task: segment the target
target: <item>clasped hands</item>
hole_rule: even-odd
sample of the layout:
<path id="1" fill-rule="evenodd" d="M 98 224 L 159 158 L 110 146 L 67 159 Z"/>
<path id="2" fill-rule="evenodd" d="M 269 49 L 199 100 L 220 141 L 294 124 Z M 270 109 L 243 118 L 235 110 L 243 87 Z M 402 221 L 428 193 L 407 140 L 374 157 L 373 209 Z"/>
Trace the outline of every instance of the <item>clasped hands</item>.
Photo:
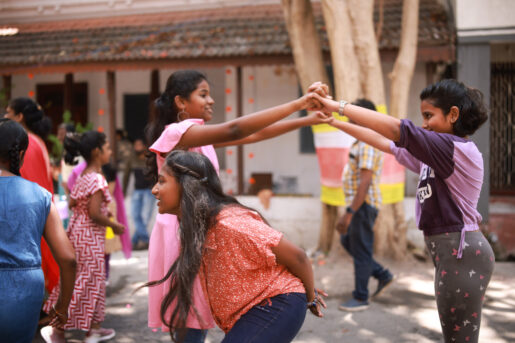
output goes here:
<path id="1" fill-rule="evenodd" d="M 317 81 L 310 85 L 307 90 L 305 97 L 308 99 L 307 111 L 316 111 L 311 116 L 318 118 L 318 122 L 313 121 L 313 124 L 324 123 L 330 124 L 333 120 L 332 114 L 333 110 L 330 107 L 333 98 L 329 94 L 329 87 L 325 84 L 319 81 Z"/>

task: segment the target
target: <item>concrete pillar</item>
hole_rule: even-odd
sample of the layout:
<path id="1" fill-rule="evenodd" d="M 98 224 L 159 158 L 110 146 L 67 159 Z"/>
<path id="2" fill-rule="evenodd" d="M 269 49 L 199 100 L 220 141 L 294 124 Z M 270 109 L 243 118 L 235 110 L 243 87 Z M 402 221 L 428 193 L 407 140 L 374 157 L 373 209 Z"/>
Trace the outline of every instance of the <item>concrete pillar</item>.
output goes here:
<path id="1" fill-rule="evenodd" d="M 490 100 L 490 81 L 491 69 L 490 44 L 487 42 L 478 42 L 476 43 L 459 43 L 457 47 L 457 59 L 458 63 L 457 70 L 457 79 L 467 85 L 478 89 L 483 93 L 485 105 L 489 108 Z M 484 166 L 484 180 L 478 204 L 478 209 L 483 218 L 483 222 L 488 222 L 489 218 L 490 173 L 489 163 L 490 159 L 490 120 L 488 120 L 471 138 L 478 147 L 483 156 Z"/>

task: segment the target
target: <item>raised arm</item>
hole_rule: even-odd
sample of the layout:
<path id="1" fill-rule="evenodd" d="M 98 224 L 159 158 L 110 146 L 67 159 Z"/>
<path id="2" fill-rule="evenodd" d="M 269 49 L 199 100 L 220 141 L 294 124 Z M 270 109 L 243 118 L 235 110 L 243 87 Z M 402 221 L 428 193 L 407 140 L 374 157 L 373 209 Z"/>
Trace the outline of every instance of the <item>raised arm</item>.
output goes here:
<path id="1" fill-rule="evenodd" d="M 332 126 L 337 128 L 343 131 L 356 138 L 356 139 L 374 147 L 386 153 L 392 153 L 390 147 L 390 140 L 373 130 L 357 125 L 347 122 L 337 120 L 333 120 L 331 123 Z"/>
<path id="2" fill-rule="evenodd" d="M 248 115 L 223 123 L 211 125 L 195 125 L 186 131 L 182 136 L 177 147 L 184 149 L 192 147 L 207 145 L 239 140 L 252 134 L 286 117 L 292 113 L 307 108 L 313 107 L 313 99 L 314 93 L 308 93 L 300 98 L 290 102 Z"/>
<path id="3" fill-rule="evenodd" d="M 60 288 L 59 297 L 55 306 L 50 313 L 51 325 L 63 326 L 66 323 L 68 315 L 68 308 L 73 292 L 75 280 L 76 266 L 75 252 L 70 242 L 62 225 L 57 209 L 52 202 L 45 226 L 43 235 L 60 269 Z"/>
<path id="4" fill-rule="evenodd" d="M 215 144 L 215 148 L 235 145 L 249 144 L 276 137 L 283 134 L 303 127 L 324 123 L 329 123 L 332 121 L 332 117 L 328 116 L 321 112 L 313 112 L 307 116 L 278 122 L 271 125 L 261 130 L 242 139 L 238 140 Z"/>
<path id="5" fill-rule="evenodd" d="M 346 116 L 354 122 L 360 125 L 370 129 L 393 141 L 398 141 L 400 138 L 400 120 L 391 116 L 350 104 L 345 104 L 342 114 Z M 326 97 L 322 97 L 318 94 L 314 94 L 314 96 L 324 107 L 324 112 L 339 112 L 340 108 L 340 102 L 332 100 Z"/>

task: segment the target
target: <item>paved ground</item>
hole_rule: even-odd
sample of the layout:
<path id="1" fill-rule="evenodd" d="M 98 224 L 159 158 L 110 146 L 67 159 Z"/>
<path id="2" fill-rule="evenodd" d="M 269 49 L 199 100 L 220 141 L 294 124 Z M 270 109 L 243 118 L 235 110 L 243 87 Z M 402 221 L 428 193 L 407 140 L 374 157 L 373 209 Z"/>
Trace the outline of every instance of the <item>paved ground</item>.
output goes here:
<path id="1" fill-rule="evenodd" d="M 394 284 L 372 304 L 367 311 L 355 313 L 346 313 L 338 310 L 338 305 L 342 299 L 349 296 L 353 286 L 352 261 L 341 249 L 337 249 L 323 262 L 314 266 L 318 286 L 325 289 L 330 295 L 327 300 L 328 308 L 323 319 L 317 318 L 308 313 L 303 327 L 294 342 L 299 343 L 343 342 L 371 342 L 378 343 L 401 342 L 441 342 L 440 328 L 433 293 L 433 268 L 430 263 L 411 260 L 403 262 L 381 261 L 384 265 L 389 267 L 396 276 Z M 125 260 L 119 252 L 113 255 L 111 265 L 112 273 L 108 290 L 106 321 L 103 326 L 115 328 L 118 334 L 111 342 L 133 343 L 138 342 L 171 342 L 168 334 L 146 328 L 147 292 L 143 289 L 134 294 L 134 290 L 146 280 L 147 270 L 147 251 L 137 251 L 130 260 Z M 515 342 L 515 266 L 513 262 L 497 263 L 493 277 L 486 295 L 480 338 L 480 342 L 498 343 Z M 209 334 L 207 342 L 211 343 L 220 342 L 224 334 L 219 329 L 212 329 Z M 84 334 L 77 331 L 67 333 L 68 342 L 75 343 L 82 341 Z M 376 282 L 371 280 L 370 289 L 375 290 Z M 32 343 L 44 342 L 38 336 Z"/>

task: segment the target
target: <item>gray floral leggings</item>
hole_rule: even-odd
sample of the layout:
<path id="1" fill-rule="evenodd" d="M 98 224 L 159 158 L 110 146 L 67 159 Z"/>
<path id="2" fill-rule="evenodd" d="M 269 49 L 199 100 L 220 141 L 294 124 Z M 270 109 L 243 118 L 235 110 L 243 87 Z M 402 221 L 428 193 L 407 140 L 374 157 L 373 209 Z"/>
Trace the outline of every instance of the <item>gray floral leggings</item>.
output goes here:
<path id="1" fill-rule="evenodd" d="M 424 237 L 426 245 L 432 257 L 435 268 L 435 296 L 445 342 L 478 342 L 482 306 L 485 292 L 490 280 L 494 267 L 494 255 L 489 243 L 480 231 L 465 232 L 465 241 L 462 259 L 456 259 L 460 241 L 461 232 L 448 233 Z"/>

